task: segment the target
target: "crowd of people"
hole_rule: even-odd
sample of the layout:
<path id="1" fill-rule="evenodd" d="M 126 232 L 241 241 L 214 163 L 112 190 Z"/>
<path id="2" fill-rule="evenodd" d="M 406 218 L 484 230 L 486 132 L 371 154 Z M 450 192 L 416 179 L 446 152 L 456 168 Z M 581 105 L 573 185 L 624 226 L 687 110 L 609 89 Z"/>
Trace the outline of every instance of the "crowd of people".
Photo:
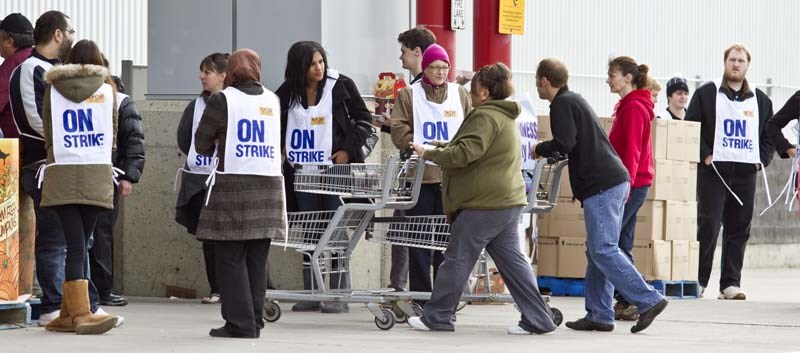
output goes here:
<path id="1" fill-rule="evenodd" d="M 410 327 L 424 331 L 453 331 L 457 304 L 471 271 L 483 248 L 492 256 L 522 316 L 518 324 L 508 329 L 509 334 L 542 334 L 556 330 L 549 309 L 540 294 L 530 264 L 519 247 L 517 223 L 526 200 L 521 174 L 520 133 L 516 122 L 521 106 L 515 102 L 511 71 L 502 63 L 487 65 L 474 74 L 468 87 L 448 81 L 450 55 L 427 29 L 416 27 L 398 35 L 402 66 L 414 76 L 409 86 L 399 91 L 393 108 L 381 123 L 374 120 L 354 81 L 330 67 L 325 49 L 314 41 L 299 41 L 288 49 L 283 83 L 273 92 L 261 84 L 261 59 L 253 49 L 239 49 L 230 54 L 212 53 L 199 62 L 200 95 L 186 106 L 177 131 L 177 144 L 184 155 L 174 220 L 201 241 L 210 293 L 201 302 L 219 304 L 225 324 L 208 332 L 213 337 L 259 338 L 269 277 L 266 264 L 271 240 L 287 237 L 287 212 L 336 210 L 343 203 L 339 197 L 296 191 L 294 171 L 304 164 L 347 164 L 365 162 L 364 144 L 378 125 L 398 149 L 412 148 L 427 164 L 417 205 L 396 215 L 445 215 L 450 223 L 451 241 L 445 252 L 393 246 L 389 288 L 433 293 L 421 316 L 408 319 Z M 637 321 L 630 332 L 644 331 L 669 303 L 644 280 L 633 265 L 632 247 L 636 217 L 655 178 L 650 126 L 655 118 L 699 121 L 701 126 L 698 177 L 698 238 L 700 242 L 699 283 L 707 288 L 720 226 L 724 227 L 719 299 L 746 299 L 741 283 L 741 269 L 752 217 L 757 173 L 769 165 L 776 147 L 781 158 L 796 157 L 795 145 L 784 139 L 780 129 L 800 115 L 800 92 L 774 116 L 769 96 L 749 84 L 745 76 L 752 56 L 746 47 L 737 43 L 724 51 L 722 80 L 701 85 L 690 99 L 688 81 L 677 76 L 666 83 L 667 111 L 653 111 L 661 86 L 649 74 L 649 67 L 623 55 L 608 61 L 608 87 L 619 97 L 610 134 L 606 136 L 591 105 L 568 87 L 567 65 L 554 57 L 540 61 L 536 71 L 536 87 L 540 98 L 549 101 L 553 139 L 539 143 L 529 152 L 534 158 L 567 156 L 572 193 L 584 209 L 587 234 L 586 315 L 565 325 L 580 331 L 612 331 L 618 319 Z M 51 10 L 39 16 L 34 26 L 21 14 L 9 14 L 0 25 L 0 127 L 5 138 L 19 138 L 21 146 L 21 230 L 35 228 L 36 273 L 42 297 L 40 324 L 50 331 L 100 334 L 124 323 L 124 318 L 106 313 L 99 305 L 126 305 L 126 298 L 112 292 L 111 251 L 118 199 L 130 195 L 144 168 L 144 139 L 139 112 L 119 79 L 109 74 L 108 61 L 94 42 L 85 39 L 73 44 L 76 31 L 68 15 Z M 343 303 L 298 302 L 291 310 L 342 314 L 350 309 Z M 330 289 L 350 288 L 336 260 L 331 266 Z M 307 266 L 302 273 L 305 290 L 319 287 Z"/>

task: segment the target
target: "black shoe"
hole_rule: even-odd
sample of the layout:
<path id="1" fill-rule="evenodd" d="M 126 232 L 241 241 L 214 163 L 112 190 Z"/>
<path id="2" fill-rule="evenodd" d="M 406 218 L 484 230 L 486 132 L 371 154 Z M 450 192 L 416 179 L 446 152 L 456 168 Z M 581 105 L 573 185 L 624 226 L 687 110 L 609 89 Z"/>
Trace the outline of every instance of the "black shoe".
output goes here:
<path id="1" fill-rule="evenodd" d="M 226 338 L 259 338 L 261 332 L 257 331 L 254 335 L 248 335 L 236 334 L 229 331 L 223 327 L 211 329 L 208 334 L 213 337 Z"/>
<path id="2" fill-rule="evenodd" d="M 299 302 L 292 306 L 291 310 L 295 312 L 304 312 L 319 311 L 321 307 L 321 303 L 320 302 L 316 302 L 302 301 L 304 302 Z"/>
<path id="3" fill-rule="evenodd" d="M 128 304 L 128 302 L 126 298 L 120 295 L 113 293 L 111 293 L 106 296 L 101 297 L 99 300 L 99 305 L 110 306 L 124 306 Z"/>
<path id="4" fill-rule="evenodd" d="M 596 331 L 609 332 L 614 330 L 615 326 L 611 324 L 596 323 L 585 318 L 580 319 L 575 321 L 568 322 L 564 325 L 569 328 L 574 330 L 585 331 Z"/>
<path id="5" fill-rule="evenodd" d="M 637 333 L 642 331 L 649 327 L 650 325 L 658 315 L 664 311 L 668 304 L 667 299 L 663 299 L 650 309 L 644 312 L 639 315 L 639 319 L 635 325 L 631 327 L 631 333 Z"/>
<path id="6" fill-rule="evenodd" d="M 349 311 L 349 306 L 345 303 L 337 302 L 333 302 L 331 303 L 325 303 L 322 305 L 321 312 L 324 313 L 331 313 L 335 314 L 342 313 L 348 313 Z"/>

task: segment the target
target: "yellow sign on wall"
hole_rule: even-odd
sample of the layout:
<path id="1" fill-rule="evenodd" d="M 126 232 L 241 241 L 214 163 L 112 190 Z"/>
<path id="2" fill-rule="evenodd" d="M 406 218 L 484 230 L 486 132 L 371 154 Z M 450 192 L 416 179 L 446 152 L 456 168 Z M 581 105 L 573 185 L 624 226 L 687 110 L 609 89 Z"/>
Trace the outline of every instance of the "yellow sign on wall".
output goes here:
<path id="1" fill-rule="evenodd" d="M 499 33 L 504 34 L 524 34 L 524 18 L 525 0 L 500 0 L 499 19 Z"/>

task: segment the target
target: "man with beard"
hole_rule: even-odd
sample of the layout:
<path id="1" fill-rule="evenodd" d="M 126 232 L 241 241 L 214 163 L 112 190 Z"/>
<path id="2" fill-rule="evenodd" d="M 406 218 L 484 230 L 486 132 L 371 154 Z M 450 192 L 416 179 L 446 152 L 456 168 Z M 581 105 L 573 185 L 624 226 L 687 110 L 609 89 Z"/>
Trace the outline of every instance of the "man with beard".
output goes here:
<path id="1" fill-rule="evenodd" d="M 703 291 L 707 287 L 712 267 L 720 226 L 723 226 L 720 288 L 718 299 L 746 300 L 746 296 L 741 287 L 741 272 L 746 244 L 749 238 L 754 206 L 757 173 L 771 162 L 775 149 L 765 130 L 766 121 L 773 115 L 772 102 L 767 95 L 749 84 L 745 77 L 751 61 L 751 54 L 743 44 L 734 44 L 724 51 L 725 72 L 721 82 L 709 82 L 697 89 L 689 105 L 685 120 L 701 122 L 700 151 L 700 164 L 697 177 L 698 217 L 698 229 L 697 238 L 700 243 L 699 283 Z"/>
<path id="2" fill-rule="evenodd" d="M 31 196 L 33 200 L 37 231 L 34 254 L 36 265 L 36 275 L 42 290 L 42 298 L 39 325 L 44 326 L 53 319 L 58 317 L 61 303 L 62 286 L 64 279 L 66 244 L 58 217 L 52 209 L 39 207 L 41 194 L 36 178 L 37 170 L 45 161 L 44 131 L 41 116 L 45 88 L 44 73 L 55 65 L 60 64 L 67 55 L 72 45 L 75 32 L 68 16 L 58 11 L 48 11 L 37 19 L 33 33 L 35 47 L 30 56 L 11 73 L 9 93 L 12 111 L 17 130 L 20 134 L 21 166 L 21 175 L 22 197 Z M 93 300 L 93 312 L 96 308 L 96 300 Z"/>

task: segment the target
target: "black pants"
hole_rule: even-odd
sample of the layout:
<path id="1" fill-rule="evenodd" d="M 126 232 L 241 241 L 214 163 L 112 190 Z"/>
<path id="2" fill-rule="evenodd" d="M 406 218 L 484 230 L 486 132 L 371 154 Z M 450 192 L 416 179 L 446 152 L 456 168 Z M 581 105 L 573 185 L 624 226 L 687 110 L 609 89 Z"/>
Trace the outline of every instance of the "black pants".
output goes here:
<path id="1" fill-rule="evenodd" d="M 215 255 L 215 266 L 218 276 L 222 298 L 221 313 L 225 322 L 225 329 L 229 332 L 240 335 L 254 336 L 264 327 L 263 318 L 263 311 L 267 281 L 267 260 L 270 243 L 270 239 L 260 239 L 258 240 L 236 241 L 219 241 L 213 242 Z"/>
<path id="2" fill-rule="evenodd" d="M 426 249 L 410 247 L 408 256 L 409 276 L 409 287 L 410 291 L 432 292 L 432 288 L 431 267 L 433 267 L 433 279 L 437 275 L 439 267 L 444 260 L 443 252 Z M 406 211 L 406 216 L 439 215 L 444 215 L 443 209 L 441 189 L 440 184 L 423 184 L 421 187 L 418 202 L 414 207 Z"/>
<path id="3" fill-rule="evenodd" d="M 65 281 L 70 281 L 88 279 L 89 275 L 86 264 L 88 255 L 87 246 L 100 214 L 107 209 L 95 206 L 73 204 L 53 207 L 57 214 L 63 227 L 64 234 L 67 252 L 66 251 Z"/>
<path id="4" fill-rule="evenodd" d="M 722 242 L 720 291 L 730 286 L 740 286 L 741 274 L 746 244 L 749 238 L 754 205 L 757 172 L 750 175 L 735 177 L 726 177 L 726 183 L 741 200 L 744 205 L 739 204 L 726 188 L 711 166 L 699 165 L 697 177 L 698 197 L 698 229 L 697 238 L 700 244 L 698 280 L 701 286 L 707 287 L 713 264 L 713 258 L 721 225 L 723 229 Z"/>
<path id="5" fill-rule="evenodd" d="M 118 191 L 118 187 L 114 187 L 114 210 L 106 210 L 101 213 L 97 221 L 93 236 L 93 242 L 89 252 L 89 256 L 91 275 L 91 279 L 98 291 L 101 298 L 110 295 L 114 286 L 113 277 L 113 251 L 114 229 L 118 213 L 119 196 Z"/>

